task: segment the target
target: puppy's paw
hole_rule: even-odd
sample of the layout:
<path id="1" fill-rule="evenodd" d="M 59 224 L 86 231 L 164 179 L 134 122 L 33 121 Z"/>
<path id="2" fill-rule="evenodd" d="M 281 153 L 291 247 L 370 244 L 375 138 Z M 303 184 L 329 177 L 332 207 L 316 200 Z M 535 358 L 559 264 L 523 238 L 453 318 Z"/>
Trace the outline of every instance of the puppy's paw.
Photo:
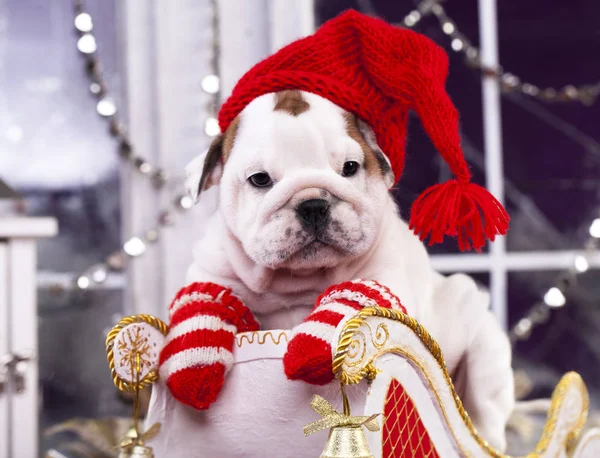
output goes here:
<path id="1" fill-rule="evenodd" d="M 334 377 L 332 370 L 332 348 L 335 332 L 340 323 L 353 316 L 364 307 L 376 305 L 382 307 L 399 309 L 405 311 L 399 300 L 385 287 L 373 281 L 356 280 L 329 287 L 317 300 L 314 309 L 304 322 L 293 329 L 292 336 L 283 359 L 285 375 L 292 380 L 301 380 L 314 385 L 323 385 L 332 381 Z"/>
<path id="2" fill-rule="evenodd" d="M 170 307 L 171 322 L 165 345 L 161 351 L 159 361 L 159 374 L 175 399 L 198 410 L 207 409 L 217 398 L 223 385 L 226 374 L 233 364 L 233 350 L 236 333 L 258 329 L 258 325 L 248 308 L 227 289 L 218 285 L 206 283 L 195 283 L 181 290 Z"/>

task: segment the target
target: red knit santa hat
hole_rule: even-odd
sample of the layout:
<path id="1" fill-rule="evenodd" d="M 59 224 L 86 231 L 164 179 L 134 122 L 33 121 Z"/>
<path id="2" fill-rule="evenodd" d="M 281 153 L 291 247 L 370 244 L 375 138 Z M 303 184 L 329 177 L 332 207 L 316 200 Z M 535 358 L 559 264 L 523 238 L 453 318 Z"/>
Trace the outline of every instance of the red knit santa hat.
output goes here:
<path id="1" fill-rule="evenodd" d="M 295 41 L 256 65 L 242 77 L 219 113 L 220 128 L 223 133 L 239 113 L 254 99 L 262 95 L 287 89 L 297 89 L 317 94 L 356 115 L 372 127 L 379 145 L 389 158 L 398 181 L 404 167 L 406 132 L 409 109 L 415 110 L 434 144 L 449 166 L 456 178 L 448 182 L 430 187 L 413 203 L 409 227 L 422 239 L 430 236 L 430 245 L 441 242 L 445 235 L 456 236 L 461 250 L 482 249 L 486 239 L 493 240 L 497 234 L 506 234 L 509 218 L 504 208 L 487 190 L 470 182 L 471 175 L 461 149 L 458 123 L 459 115 L 445 90 L 445 82 L 448 71 L 448 58 L 444 51 L 428 38 L 412 31 L 391 26 L 381 20 L 350 10 L 324 24 L 314 35 Z"/>

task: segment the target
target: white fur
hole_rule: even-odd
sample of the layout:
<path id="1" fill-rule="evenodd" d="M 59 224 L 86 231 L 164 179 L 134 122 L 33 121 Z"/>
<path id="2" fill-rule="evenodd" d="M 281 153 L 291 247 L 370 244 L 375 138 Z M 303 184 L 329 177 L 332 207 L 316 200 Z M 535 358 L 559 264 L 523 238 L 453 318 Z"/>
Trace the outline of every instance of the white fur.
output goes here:
<path id="1" fill-rule="evenodd" d="M 489 310 L 489 296 L 479 291 L 472 279 L 462 275 L 443 277 L 432 269 L 426 250 L 400 218 L 384 178 L 378 175 L 367 175 L 362 167 L 356 176 L 346 179 L 339 174 L 345 160 L 363 161 L 363 153 L 358 143 L 348 136 L 340 108 L 320 97 L 304 93 L 311 109 L 297 117 L 281 112 L 273 112 L 274 96 L 270 94 L 257 98 L 243 111 L 231 155 L 224 168 L 221 180 L 219 210 L 210 221 L 206 233 L 194 249 L 195 262 L 188 271 L 188 281 L 212 281 L 232 288 L 260 319 L 263 329 L 276 328 L 290 329 L 299 324 L 310 311 L 316 298 L 330 285 L 358 278 L 379 281 L 399 297 L 407 312 L 427 328 L 442 347 L 449 372 L 467 375 L 456 383 L 461 387 L 462 398 L 478 430 L 497 448 L 505 448 L 504 426 L 514 405 L 509 342 Z M 293 210 L 300 201 L 325 195 L 332 206 L 332 219 L 338 221 L 338 228 L 328 228 L 326 244 L 311 248 Z M 270 190 L 252 188 L 247 181 L 250 174 L 267 171 L 276 181 Z"/>
<path id="2" fill-rule="evenodd" d="M 254 263 L 275 269 L 284 268 L 297 269 L 307 265 L 311 268 L 335 267 L 343 257 L 363 255 L 373 243 L 387 189 L 383 180 L 368 179 L 363 168 L 353 178 L 344 178 L 340 175 L 344 162 L 350 160 L 363 161 L 363 153 L 358 143 L 346 134 L 345 122 L 340 108 L 315 95 L 307 94 L 306 98 L 312 108 L 297 117 L 278 111 L 273 111 L 274 95 L 268 94 L 254 100 L 241 114 L 241 121 L 230 157 L 224 169 L 222 180 L 220 209 L 228 228 Z M 325 198 L 332 206 L 331 217 L 337 224 L 330 225 L 323 237 L 329 244 L 316 249 L 312 238 L 307 236 L 296 216 L 295 207 L 300 201 L 320 197 L 321 190 L 327 193 Z M 267 171 L 276 182 L 270 191 L 253 188 L 246 179 L 254 173 Z"/>
<path id="3" fill-rule="evenodd" d="M 208 150 L 202 154 L 193 159 L 185 168 L 185 186 L 188 193 L 195 203 L 197 202 L 200 194 L 200 184 L 204 162 L 207 154 Z"/>

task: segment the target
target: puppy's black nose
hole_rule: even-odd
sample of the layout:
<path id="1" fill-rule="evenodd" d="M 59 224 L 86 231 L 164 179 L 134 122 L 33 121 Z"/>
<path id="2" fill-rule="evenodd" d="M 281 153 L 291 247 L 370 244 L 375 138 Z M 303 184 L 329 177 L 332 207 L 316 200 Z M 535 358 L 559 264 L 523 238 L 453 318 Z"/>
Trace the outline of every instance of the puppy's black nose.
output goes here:
<path id="1" fill-rule="evenodd" d="M 329 205 L 327 201 L 322 199 L 310 199 L 312 200 L 307 200 L 299 204 L 296 209 L 299 220 L 304 228 L 315 233 L 322 231 L 326 226 L 329 220 Z"/>

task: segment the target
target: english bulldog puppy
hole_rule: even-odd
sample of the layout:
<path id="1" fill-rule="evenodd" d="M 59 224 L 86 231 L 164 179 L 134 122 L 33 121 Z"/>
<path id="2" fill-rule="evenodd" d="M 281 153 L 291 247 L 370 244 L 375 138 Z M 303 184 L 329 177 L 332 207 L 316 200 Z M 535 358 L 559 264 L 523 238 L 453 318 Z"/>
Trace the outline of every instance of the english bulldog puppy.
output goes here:
<path id="1" fill-rule="evenodd" d="M 384 151 L 379 148 L 370 126 L 325 98 L 296 89 L 261 95 L 247 105 L 225 132 L 214 140 L 207 154 L 193 161 L 187 168 L 187 188 L 196 201 L 204 190 L 219 185 L 219 209 L 207 223 L 207 231 L 194 248 L 194 261 L 187 274 L 187 282 L 209 282 L 230 288 L 252 312 L 263 329 L 296 329 L 311 312 L 318 296 L 330 286 L 358 278 L 377 281 L 400 299 L 408 314 L 418 320 L 440 344 L 449 370 L 455 379 L 462 400 L 478 431 L 496 448 L 505 450 L 505 425 L 514 405 L 510 344 L 489 309 L 489 298 L 469 277 L 459 274 L 445 277 L 433 270 L 425 248 L 400 217 L 397 206 L 389 191 L 395 180 Z"/>

